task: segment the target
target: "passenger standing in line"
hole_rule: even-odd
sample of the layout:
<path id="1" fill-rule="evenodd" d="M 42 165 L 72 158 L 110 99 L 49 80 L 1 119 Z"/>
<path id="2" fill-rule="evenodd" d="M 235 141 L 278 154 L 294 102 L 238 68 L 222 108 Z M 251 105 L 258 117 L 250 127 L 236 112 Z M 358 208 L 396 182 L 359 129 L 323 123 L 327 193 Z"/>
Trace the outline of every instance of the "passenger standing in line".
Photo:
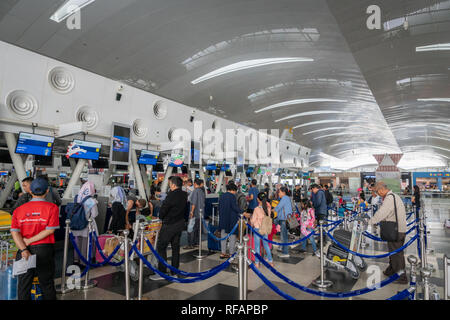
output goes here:
<path id="1" fill-rule="evenodd" d="M 327 216 L 327 206 L 325 194 L 323 190 L 321 189 L 319 185 L 315 184 L 314 183 L 311 187 L 312 195 L 313 193 L 312 199 L 313 207 L 314 205 L 315 214 L 318 220 L 326 220 Z"/>
<path id="2" fill-rule="evenodd" d="M 77 196 L 77 203 L 81 203 L 84 199 L 89 197 L 89 199 L 85 201 L 83 205 L 85 213 L 86 219 L 92 218 L 92 223 L 93 229 L 98 236 L 98 230 L 97 225 L 95 219 L 98 215 L 98 202 L 94 198 L 95 192 L 95 188 L 93 182 L 86 182 L 81 188 Z M 89 236 L 88 225 L 84 230 L 72 230 L 72 233 L 75 238 L 78 247 L 83 255 L 87 252 L 87 247 L 89 243 Z M 80 266 L 85 267 L 75 250 L 74 251 L 74 263 Z M 95 246 L 93 246 L 92 254 L 91 258 L 95 256 Z"/>
<path id="3" fill-rule="evenodd" d="M 49 191 L 48 179 L 37 178 L 32 182 L 30 187 L 33 198 L 32 200 L 16 209 L 13 213 L 11 227 L 11 233 L 18 250 L 16 257 L 16 261 L 23 259 L 28 260 L 31 255 L 36 255 L 36 268 L 30 269 L 25 273 L 18 276 L 18 300 L 31 300 L 31 290 L 34 277 L 38 276 L 44 300 L 56 300 L 56 292 L 54 284 L 55 268 L 55 253 L 54 246 L 55 242 L 54 233 L 56 229 L 59 229 L 59 210 L 56 204 L 47 202 L 45 198 Z"/>
<path id="4" fill-rule="evenodd" d="M 222 194 L 219 198 L 219 224 L 218 229 L 221 230 L 221 238 L 226 237 L 232 230 L 238 221 L 240 216 L 242 212 L 238 205 L 236 197 L 237 187 L 233 184 L 229 184 L 225 187 L 227 192 Z M 230 255 L 226 254 L 227 244 L 227 240 L 221 240 L 221 253 L 220 258 L 223 259 L 229 258 L 235 252 L 236 234 L 239 228 L 236 228 L 235 232 L 228 239 L 230 243 Z"/>
<path id="5" fill-rule="evenodd" d="M 296 185 L 293 194 L 293 199 L 296 206 L 299 207 L 301 202 L 302 197 L 301 196 L 301 190 L 300 185 Z"/>
<path id="6" fill-rule="evenodd" d="M 30 188 L 33 178 L 31 177 L 27 177 L 22 180 L 22 186 L 24 193 L 20 194 L 19 198 L 18 199 L 14 205 L 12 209 L 13 211 L 22 205 L 28 202 L 32 199 L 32 196 Z"/>
<path id="7" fill-rule="evenodd" d="M 127 201 L 126 212 L 125 218 L 126 216 L 126 228 L 128 229 L 132 229 L 132 225 L 136 220 L 136 202 L 138 199 L 134 191 L 130 190 L 127 196 L 126 197 Z"/>
<path id="8" fill-rule="evenodd" d="M 204 215 L 205 203 L 205 198 L 206 198 L 204 190 L 204 184 L 203 180 L 199 179 L 195 179 L 194 184 L 194 189 L 191 194 L 190 201 L 190 213 L 189 218 L 195 218 L 195 222 L 192 233 L 188 233 L 188 246 L 184 247 L 184 249 L 193 249 L 198 246 L 200 228 L 202 223 L 202 217 L 200 214 L 200 210 Z"/>
<path id="9" fill-rule="evenodd" d="M 277 212 L 277 216 L 274 220 L 274 223 L 280 225 L 281 229 L 281 243 L 288 243 L 288 232 L 286 222 L 288 215 L 293 214 L 291 200 L 287 194 L 287 190 L 285 187 L 281 187 L 279 191 L 279 195 L 281 199 L 277 206 L 272 210 Z M 280 258 L 290 258 L 289 251 L 289 246 L 282 246 L 282 254 L 279 255 Z"/>
<path id="10" fill-rule="evenodd" d="M 419 219 L 419 215 L 421 206 L 421 196 L 419 187 L 416 185 L 415 184 L 413 188 L 414 190 L 414 194 L 412 200 L 412 204 L 415 206 L 416 210 L 416 219 Z"/>
<path id="11" fill-rule="evenodd" d="M 257 187 L 257 180 L 255 179 L 254 178 L 251 182 L 251 186 L 249 190 L 249 199 L 248 197 L 249 203 L 247 212 L 251 214 L 253 213 L 253 211 L 257 206 L 257 197 L 259 193 L 259 191 Z"/>
<path id="12" fill-rule="evenodd" d="M 46 179 L 49 185 L 49 191 L 46 196 L 45 199 L 47 201 L 56 204 L 58 207 L 59 208 L 62 202 L 61 198 L 59 194 L 49 183 L 49 179 L 47 175 L 42 175 L 44 176 L 40 176 L 40 178 Z"/>
<path id="13" fill-rule="evenodd" d="M 271 215 L 271 207 L 267 200 L 266 193 L 263 192 L 258 194 L 257 201 L 258 199 L 258 206 L 255 208 L 251 218 L 250 223 L 255 230 L 258 234 L 262 225 L 263 217 Z M 263 240 L 255 234 L 254 236 L 255 250 L 260 255 L 260 250 L 261 242 L 262 240 L 265 253 L 265 258 L 272 267 L 274 266 L 271 251 L 268 242 Z M 255 265 L 258 269 L 260 266 L 259 259 L 255 257 Z M 267 240 L 269 236 L 266 234 L 262 237 Z"/>
<path id="14" fill-rule="evenodd" d="M 302 203 L 301 222 L 302 222 L 301 227 L 301 232 L 304 237 L 308 236 L 312 232 L 313 232 L 316 226 L 316 222 L 314 210 L 311 201 L 305 199 Z M 307 241 L 310 241 L 313 249 L 313 256 L 318 255 L 317 248 L 314 238 L 314 236 L 310 236 L 308 240 L 303 241 L 301 247 L 300 252 L 306 252 L 306 247 Z"/>
<path id="15" fill-rule="evenodd" d="M 172 251 L 171 265 L 175 268 L 179 268 L 180 248 L 180 240 L 182 232 L 185 227 L 185 221 L 184 214 L 187 207 L 187 193 L 182 190 L 183 183 L 181 178 L 176 176 L 169 177 L 169 187 L 170 191 L 162 204 L 159 215 L 162 222 L 162 226 L 159 235 L 157 246 L 157 251 L 163 260 L 167 260 L 167 248 L 170 242 Z M 158 266 L 158 270 L 163 273 L 166 273 L 166 268 L 160 260 Z M 165 279 L 158 274 L 150 276 L 150 280 L 160 280 Z M 171 272 L 173 277 L 177 277 L 176 273 Z"/>
<path id="16" fill-rule="evenodd" d="M 126 230 L 126 213 L 127 201 L 126 196 L 124 191 L 121 186 L 117 186 L 112 188 L 110 192 L 110 198 L 112 214 L 108 229 L 108 233 L 118 234 L 119 230 Z"/>
<path id="17" fill-rule="evenodd" d="M 376 183 L 375 187 L 376 191 L 383 199 L 383 203 L 378 210 L 376 215 L 371 218 L 368 222 L 368 224 L 373 225 L 377 224 L 382 221 L 390 221 L 395 222 L 397 219 L 398 225 L 398 234 L 397 241 L 388 241 L 387 243 L 389 252 L 392 252 L 400 248 L 404 245 L 406 234 L 406 211 L 402 199 L 391 191 L 384 182 L 381 181 Z M 406 272 L 405 267 L 404 251 L 400 251 L 399 253 L 389 256 L 389 266 L 383 273 L 389 277 L 402 270 Z M 406 274 L 404 272 L 396 282 L 402 284 L 407 284 L 408 282 Z M 396 218 L 395 212 L 397 212 L 397 216 Z"/>

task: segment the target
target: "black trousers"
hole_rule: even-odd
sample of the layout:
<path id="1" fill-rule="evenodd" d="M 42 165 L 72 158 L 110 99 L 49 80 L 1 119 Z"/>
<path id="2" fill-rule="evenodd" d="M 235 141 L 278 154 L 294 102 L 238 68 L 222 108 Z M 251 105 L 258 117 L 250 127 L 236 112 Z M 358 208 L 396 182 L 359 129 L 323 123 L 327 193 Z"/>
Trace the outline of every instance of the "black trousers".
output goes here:
<path id="1" fill-rule="evenodd" d="M 24 274 L 18 276 L 18 300 L 31 300 L 31 291 L 33 278 L 37 276 L 38 277 L 44 300 L 56 300 L 56 292 L 54 284 L 55 267 L 54 254 L 54 244 L 42 244 L 40 245 L 30 246 L 31 255 L 36 254 L 36 269 L 30 269 Z M 16 261 L 21 259 L 22 255 L 18 253 L 16 257 Z"/>
<path id="2" fill-rule="evenodd" d="M 400 271 L 401 270 L 405 270 L 405 265 L 404 250 L 402 250 L 402 251 L 396 254 L 389 256 L 389 269 L 396 273 Z M 399 240 L 395 242 L 387 242 L 389 252 L 395 251 L 404 245 L 406 234 L 404 233 L 399 233 Z"/>
<path id="3" fill-rule="evenodd" d="M 180 240 L 182 232 L 185 226 L 185 222 L 184 219 L 174 224 L 167 225 L 163 223 L 159 236 L 157 246 L 157 252 L 163 259 L 167 261 L 167 248 L 169 243 L 171 244 L 172 254 L 171 265 L 176 268 L 179 268 L 180 252 Z M 166 267 L 159 260 L 158 266 L 158 270 L 166 274 Z"/>

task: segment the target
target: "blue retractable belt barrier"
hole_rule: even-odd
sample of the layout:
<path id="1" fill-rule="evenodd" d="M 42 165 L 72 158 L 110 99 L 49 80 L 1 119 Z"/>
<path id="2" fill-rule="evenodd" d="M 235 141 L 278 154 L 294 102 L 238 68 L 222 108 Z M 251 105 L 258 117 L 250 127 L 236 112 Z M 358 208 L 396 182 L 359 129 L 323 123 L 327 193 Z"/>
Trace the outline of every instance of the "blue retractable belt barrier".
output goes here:
<path id="1" fill-rule="evenodd" d="M 387 242 L 387 241 L 380 238 L 366 231 L 365 230 L 362 234 L 367 237 L 373 240 L 381 242 Z M 411 229 L 407 231 L 405 235 L 407 235 L 413 231 L 413 230 L 417 228 L 416 227 L 412 227 Z"/>
<path id="2" fill-rule="evenodd" d="M 216 241 L 222 241 L 226 240 L 235 232 L 237 227 L 238 227 L 238 221 L 235 225 L 231 231 L 223 238 L 218 238 L 212 233 L 208 230 L 205 220 L 202 217 L 203 224 L 208 233 L 208 235 Z"/>
<path id="3" fill-rule="evenodd" d="M 412 238 L 404 245 L 400 248 L 396 250 L 395 251 L 380 255 L 369 255 L 361 254 L 357 252 L 353 251 L 348 248 L 347 248 L 340 243 L 328 232 L 327 233 L 328 235 L 333 242 L 346 251 L 353 254 L 361 257 L 372 258 L 382 258 L 390 256 L 396 254 L 401 251 L 403 250 L 410 245 L 416 240 L 418 239 L 418 235 L 417 234 Z"/>
<path id="4" fill-rule="evenodd" d="M 254 265 L 254 263 L 253 263 L 249 265 L 251 266 L 250 267 L 261 280 L 270 288 L 279 295 L 287 300 L 294 300 L 296 299 L 287 294 L 282 291 L 267 279 Z"/>
<path id="5" fill-rule="evenodd" d="M 248 228 L 255 234 L 263 240 L 270 243 L 277 245 L 283 246 L 294 245 L 302 242 L 314 235 L 314 232 L 311 232 L 309 235 L 298 240 L 290 243 L 281 243 L 269 240 L 259 233 L 249 224 L 247 224 Z"/>
<path id="6" fill-rule="evenodd" d="M 295 282 L 283 275 L 275 269 L 266 261 L 258 253 L 254 252 L 254 255 L 273 273 L 281 279 L 294 287 L 303 291 L 311 294 L 329 298 L 344 298 L 356 296 L 364 294 L 381 288 L 393 282 L 398 279 L 403 272 L 397 273 L 377 284 L 370 287 L 344 293 L 336 293 L 319 291 L 308 288 L 299 284 Z"/>
<path id="7" fill-rule="evenodd" d="M 199 277 L 203 276 L 208 275 L 211 273 L 214 273 L 217 269 L 221 269 L 223 264 L 227 263 L 231 258 L 231 257 L 226 261 L 222 264 L 215 267 L 210 270 L 202 272 L 196 273 L 186 272 L 178 269 L 172 266 L 165 261 L 157 252 L 151 244 L 149 240 L 145 239 L 146 242 L 152 252 L 155 256 L 163 265 L 171 270 L 171 271 L 184 276 L 193 277 Z"/>
<path id="8" fill-rule="evenodd" d="M 131 252 L 132 251 L 136 252 L 137 256 L 142 260 L 147 267 L 165 279 L 173 282 L 182 283 L 191 283 L 201 281 L 209 278 L 215 275 L 228 267 L 230 263 L 230 261 L 236 254 L 236 253 L 229 259 L 218 268 L 217 267 L 215 271 L 210 270 L 209 274 L 189 279 L 182 279 L 173 277 L 166 274 L 160 271 L 156 268 L 152 266 L 152 265 L 142 254 L 138 249 L 135 244 L 133 244 Z"/>
<path id="9" fill-rule="evenodd" d="M 410 299 L 410 297 L 414 294 L 414 290 L 413 292 L 410 291 L 415 289 L 408 288 L 404 290 L 389 298 L 386 300 L 404 300 L 406 298 Z"/>

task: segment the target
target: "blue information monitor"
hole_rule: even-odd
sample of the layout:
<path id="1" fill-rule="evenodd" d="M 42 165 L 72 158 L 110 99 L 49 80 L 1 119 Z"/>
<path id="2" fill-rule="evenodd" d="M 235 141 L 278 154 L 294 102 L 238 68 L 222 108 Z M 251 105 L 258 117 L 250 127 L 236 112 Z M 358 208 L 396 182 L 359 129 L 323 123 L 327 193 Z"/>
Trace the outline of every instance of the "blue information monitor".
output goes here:
<path id="1" fill-rule="evenodd" d="M 247 172 L 246 173 L 250 174 L 254 172 L 255 166 L 253 165 L 249 165 L 247 169 Z"/>
<path id="2" fill-rule="evenodd" d="M 217 164 L 215 163 L 207 163 L 206 167 L 204 168 L 209 171 L 216 170 L 217 168 Z"/>
<path id="3" fill-rule="evenodd" d="M 52 156 L 52 150 L 54 142 L 54 137 L 40 135 L 29 133 L 20 132 L 16 148 L 15 153 L 20 154 L 26 154 L 42 156 Z"/>
<path id="4" fill-rule="evenodd" d="M 78 140 L 74 140 L 70 151 L 70 158 L 74 158 L 90 160 L 98 160 L 100 154 L 101 144 L 92 142 Z"/>
<path id="5" fill-rule="evenodd" d="M 220 171 L 226 171 L 230 170 L 230 166 L 231 164 L 227 162 L 223 163 L 220 169 L 222 170 Z"/>
<path id="6" fill-rule="evenodd" d="M 156 151 L 145 150 L 141 150 L 140 159 L 139 157 L 138 164 L 151 165 L 155 166 L 158 160 L 159 156 L 160 153 Z"/>
<path id="7" fill-rule="evenodd" d="M 0 176 L 8 176 L 8 171 L 0 171 Z"/>

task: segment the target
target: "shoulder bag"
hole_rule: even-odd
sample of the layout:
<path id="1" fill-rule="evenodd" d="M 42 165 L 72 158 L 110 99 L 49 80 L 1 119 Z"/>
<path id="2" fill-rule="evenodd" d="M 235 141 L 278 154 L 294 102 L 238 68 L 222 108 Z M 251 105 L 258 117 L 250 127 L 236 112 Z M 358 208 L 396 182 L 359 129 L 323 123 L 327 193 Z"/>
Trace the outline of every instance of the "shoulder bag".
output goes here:
<path id="1" fill-rule="evenodd" d="M 286 226 L 288 230 L 296 229 L 299 225 L 298 221 L 295 216 L 294 214 L 291 214 L 287 216 L 286 222 Z M 283 209 L 284 211 L 284 208 Z"/>
<path id="2" fill-rule="evenodd" d="M 380 235 L 381 239 L 386 241 L 393 242 L 399 241 L 398 240 L 398 225 L 397 208 L 396 204 L 395 195 L 392 194 L 392 195 L 394 199 L 394 207 L 396 220 L 395 222 L 391 221 L 381 221 L 380 224 Z"/>

